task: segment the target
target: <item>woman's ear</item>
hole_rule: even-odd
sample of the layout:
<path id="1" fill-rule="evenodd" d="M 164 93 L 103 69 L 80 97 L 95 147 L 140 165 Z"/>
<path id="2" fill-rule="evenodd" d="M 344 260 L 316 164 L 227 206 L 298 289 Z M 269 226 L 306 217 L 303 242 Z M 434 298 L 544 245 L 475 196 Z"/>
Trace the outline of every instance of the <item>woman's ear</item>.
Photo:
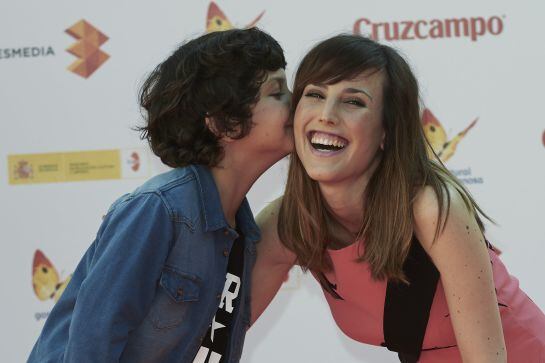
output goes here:
<path id="1" fill-rule="evenodd" d="M 384 150 L 385 134 L 385 133 L 384 129 L 383 131 L 380 145 L 380 148 L 383 152 Z"/>

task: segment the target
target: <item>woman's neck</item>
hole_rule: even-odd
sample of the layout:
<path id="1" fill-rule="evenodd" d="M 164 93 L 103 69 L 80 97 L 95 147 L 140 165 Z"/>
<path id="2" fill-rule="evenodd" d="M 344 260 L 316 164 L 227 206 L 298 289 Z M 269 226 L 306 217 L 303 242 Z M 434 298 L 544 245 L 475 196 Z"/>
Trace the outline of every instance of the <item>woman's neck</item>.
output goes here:
<path id="1" fill-rule="evenodd" d="M 338 185 L 328 185 L 320 184 L 320 189 L 326 203 L 333 217 L 345 228 L 350 232 L 354 234 L 358 233 L 361 226 L 361 222 L 363 218 L 363 197 L 365 189 L 358 185 L 354 184 L 345 186 Z"/>
<path id="2" fill-rule="evenodd" d="M 365 212 L 364 197 L 368 184 L 378 164 L 378 159 L 367 171 L 358 177 L 340 181 L 328 182 L 319 182 L 320 191 L 335 219 L 345 228 L 351 233 L 355 235 L 359 233 L 362 225 L 363 217 Z"/>

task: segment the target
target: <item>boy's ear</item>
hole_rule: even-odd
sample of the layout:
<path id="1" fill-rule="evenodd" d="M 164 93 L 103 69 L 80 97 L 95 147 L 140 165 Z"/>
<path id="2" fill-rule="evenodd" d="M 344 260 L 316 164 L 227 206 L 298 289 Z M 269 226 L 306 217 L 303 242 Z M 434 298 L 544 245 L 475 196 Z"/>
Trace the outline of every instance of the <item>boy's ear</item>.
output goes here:
<path id="1" fill-rule="evenodd" d="M 220 132 L 217 127 L 216 122 L 213 117 L 209 116 L 205 116 L 205 123 L 210 132 L 211 132 L 220 140 L 227 143 L 232 142 L 234 139 L 230 137 L 224 133 Z"/>
<path id="2" fill-rule="evenodd" d="M 217 137 L 221 137 L 222 136 L 219 132 L 216 125 L 215 121 L 212 117 L 208 116 L 205 116 L 205 122 L 206 126 L 209 130 L 211 132 Z"/>

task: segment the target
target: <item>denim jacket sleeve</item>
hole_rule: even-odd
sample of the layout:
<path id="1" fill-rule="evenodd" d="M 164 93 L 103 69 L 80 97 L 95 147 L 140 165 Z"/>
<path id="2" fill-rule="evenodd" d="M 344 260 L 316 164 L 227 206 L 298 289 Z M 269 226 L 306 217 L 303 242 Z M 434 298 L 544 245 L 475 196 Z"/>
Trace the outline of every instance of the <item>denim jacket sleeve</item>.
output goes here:
<path id="1" fill-rule="evenodd" d="M 79 289 L 69 330 L 69 337 L 64 356 L 64 362 L 118 362 L 123 351 L 129 334 L 145 317 L 154 297 L 159 277 L 175 235 L 174 225 L 168 209 L 160 194 L 149 192 L 127 197 L 112 207 L 106 216 L 95 241 L 95 252 L 88 266 L 88 272 Z"/>

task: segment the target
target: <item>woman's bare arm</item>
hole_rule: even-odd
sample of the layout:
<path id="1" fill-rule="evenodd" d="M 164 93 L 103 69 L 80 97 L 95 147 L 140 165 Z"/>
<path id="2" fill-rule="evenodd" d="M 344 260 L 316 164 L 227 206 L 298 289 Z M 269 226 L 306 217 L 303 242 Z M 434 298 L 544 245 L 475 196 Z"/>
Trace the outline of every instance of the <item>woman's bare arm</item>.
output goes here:
<path id="1" fill-rule="evenodd" d="M 429 186 L 420 191 L 413 206 L 416 236 L 433 261 L 440 273 L 458 346 L 464 362 L 507 362 L 507 356 L 490 261 L 486 245 L 473 213 L 469 211 L 459 193 L 455 189 L 450 189 L 451 200 L 447 223 L 443 231 L 435 242 L 433 242 L 439 210 L 437 196 Z"/>
<path id="2" fill-rule="evenodd" d="M 253 324 L 266 308 L 274 297 L 284 281 L 287 277 L 289 271 L 295 262 L 295 255 L 284 247 L 280 241 L 277 230 L 278 216 L 282 198 L 279 198 L 272 202 L 259 213 L 256 220 L 261 230 L 261 240 L 257 245 L 257 258 L 252 275 L 252 283 L 251 324 Z"/>

